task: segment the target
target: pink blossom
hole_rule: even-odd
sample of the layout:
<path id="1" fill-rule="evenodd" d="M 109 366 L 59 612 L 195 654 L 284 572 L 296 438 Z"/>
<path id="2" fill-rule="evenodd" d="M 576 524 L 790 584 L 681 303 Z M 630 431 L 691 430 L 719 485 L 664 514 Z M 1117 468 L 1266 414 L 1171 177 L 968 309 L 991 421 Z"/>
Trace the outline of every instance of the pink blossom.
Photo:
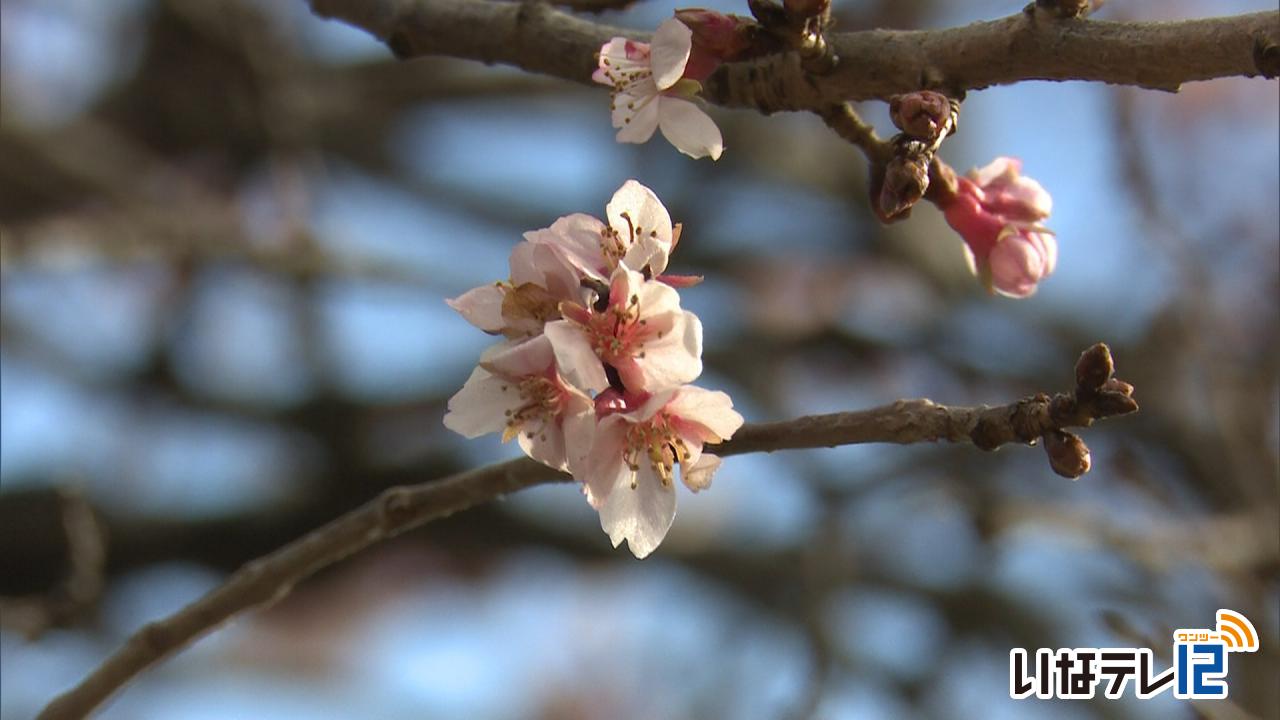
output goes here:
<path id="1" fill-rule="evenodd" d="M 660 24 L 649 44 L 616 36 L 600 48 L 597 70 L 591 76 L 595 82 L 612 86 L 612 125 L 620 130 L 615 138 L 621 143 L 646 143 L 657 129 L 681 152 L 694 158 L 709 156 L 718 160 L 723 148 L 722 136 L 715 124 L 691 99 L 700 88 L 696 80 L 684 78 L 692 49 L 692 34 L 689 28 L 674 17 Z"/>
<path id="2" fill-rule="evenodd" d="M 637 272 L 620 265 L 613 274 L 603 309 L 593 310 L 568 301 L 559 307 L 565 319 L 547 323 L 545 331 L 553 346 L 557 361 L 566 378 L 581 388 L 600 392 L 610 385 L 605 366 L 613 367 L 626 390 L 634 393 L 660 391 L 691 381 L 701 373 L 701 323 L 693 313 L 681 310 L 677 290 L 661 282 L 646 279 Z"/>
<path id="3" fill-rule="evenodd" d="M 615 193 L 606 207 L 607 224 L 589 215 L 579 213 L 560 218 L 548 228 L 525 233 L 528 243 L 553 247 L 579 274 L 581 278 L 607 282 L 619 265 L 655 276 L 664 272 L 678 235 L 667 210 L 651 189 L 634 180 L 628 180 Z"/>
<path id="4" fill-rule="evenodd" d="M 546 322 L 560 318 L 559 303 L 565 301 L 582 302 L 587 300 L 586 290 L 582 287 L 580 274 L 557 249 L 540 244 L 527 242 L 516 245 L 509 259 L 510 279 L 478 287 L 445 302 L 469 322 L 484 331 L 513 338 L 531 337 L 540 334 Z"/>
<path id="5" fill-rule="evenodd" d="M 662 541 L 674 520 L 676 503 L 673 479 L 675 465 L 680 465 L 682 481 L 695 492 L 708 487 L 721 459 L 702 450 L 705 443 L 718 443 L 730 437 L 743 423 L 743 417 L 733 409 L 729 395 L 688 385 L 651 395 L 628 396 L 621 402 L 611 397 L 611 411 L 599 420 L 586 464 L 584 490 L 591 505 L 599 511 L 602 526 L 616 548 L 625 539 L 636 558 L 647 557 Z"/>
<path id="6" fill-rule="evenodd" d="M 501 431 L 503 443 L 517 437 L 520 446 L 528 456 L 551 467 L 580 474 L 589 448 L 595 416 L 593 402 L 587 395 L 566 382 L 557 371 L 550 342 L 544 335 L 529 340 L 502 343 L 487 350 L 461 390 L 450 399 L 444 421 L 446 427 L 468 438 Z"/>
<path id="7" fill-rule="evenodd" d="M 1052 198 L 1037 181 L 1020 175 L 1021 161 L 1001 156 L 986 167 L 971 171 L 968 177 L 957 177 L 957 193 L 944 208 L 945 220 L 964 238 L 966 252 L 971 268 L 990 289 L 1010 297 L 1026 297 L 1034 293 L 1039 282 L 1053 272 L 1057 257 L 1056 239 L 1051 232 L 1038 223 L 1048 217 L 1052 208 Z"/>

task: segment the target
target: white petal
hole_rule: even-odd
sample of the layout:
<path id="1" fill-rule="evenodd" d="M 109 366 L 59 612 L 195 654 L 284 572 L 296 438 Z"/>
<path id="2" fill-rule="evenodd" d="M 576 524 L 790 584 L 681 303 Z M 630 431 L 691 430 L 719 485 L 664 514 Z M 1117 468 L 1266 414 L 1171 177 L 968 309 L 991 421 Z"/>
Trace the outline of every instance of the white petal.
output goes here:
<path id="1" fill-rule="evenodd" d="M 579 479 L 583 481 L 588 501 L 594 508 L 599 509 L 616 487 L 625 481 L 629 487 L 631 472 L 623 457 L 626 433 L 630 425 L 625 418 L 616 415 L 606 417 L 598 422 L 593 431 L 593 441 L 585 462 L 585 477 Z"/>
<path id="2" fill-rule="evenodd" d="M 650 63 L 657 88 L 667 89 L 676 83 L 684 73 L 692 49 L 692 32 L 684 23 L 673 17 L 659 25 L 654 34 L 650 46 Z"/>
<path id="3" fill-rule="evenodd" d="M 615 99 L 615 105 L 612 115 L 612 126 L 620 129 L 616 136 L 617 142 L 641 144 L 648 141 L 658 127 L 659 117 L 659 101 L 655 88 L 653 94 L 634 94 L 630 93 L 618 94 Z"/>
<path id="4" fill-rule="evenodd" d="M 713 475 L 720 466 L 722 461 L 718 456 L 709 453 L 703 455 L 697 460 L 692 462 L 689 467 L 681 466 L 681 476 L 684 483 L 690 490 L 697 492 L 709 488 L 711 484 Z"/>
<path id="5" fill-rule="evenodd" d="M 569 263 L 581 273 L 600 279 L 607 275 L 608 262 L 603 254 L 601 244 L 605 224 L 597 218 L 581 213 L 576 213 L 557 219 L 549 228 L 525 233 L 524 238 L 533 244 L 545 244 L 556 248 L 566 259 Z"/>
<path id="6" fill-rule="evenodd" d="M 593 444 L 596 425 L 596 418 L 591 401 L 583 396 L 585 407 L 580 407 L 571 412 L 567 412 L 563 421 L 563 430 L 567 469 L 577 480 L 585 483 L 588 477 L 588 461 Z"/>
<path id="7" fill-rule="evenodd" d="M 636 488 L 632 489 L 630 478 L 625 476 L 612 490 L 599 511 L 602 526 L 616 548 L 625 538 L 632 553 L 638 558 L 644 558 L 659 546 L 673 523 L 676 507 L 676 498 L 674 486 L 664 486 L 647 463 L 642 463 L 637 474 Z"/>
<path id="8" fill-rule="evenodd" d="M 701 349 L 701 323 L 693 313 L 685 312 L 677 318 L 670 331 L 661 338 L 646 342 L 643 349 L 644 357 L 636 357 L 636 362 L 646 378 L 644 391 L 654 392 L 675 387 L 694 380 L 702 372 Z"/>
<path id="9" fill-rule="evenodd" d="M 693 103 L 689 101 L 670 97 L 660 97 L 658 101 L 658 120 L 661 131 L 668 141 L 681 152 L 695 159 L 708 156 L 717 161 L 723 150 L 723 141 L 720 131 L 711 118 Z"/>
<path id="10" fill-rule="evenodd" d="M 531 438 L 527 433 L 521 432 L 517 439 L 518 443 L 527 456 L 543 464 L 558 470 L 566 471 L 568 467 L 565 449 L 565 437 L 562 429 L 554 423 L 549 423 Z"/>
<path id="11" fill-rule="evenodd" d="M 550 322 L 545 327 L 544 334 L 551 342 L 560 372 L 569 382 L 581 389 L 589 391 L 601 391 L 608 387 L 608 382 L 602 363 L 591 347 L 585 332 L 577 325 L 565 320 Z"/>
<path id="12" fill-rule="evenodd" d="M 446 427 L 468 438 L 473 438 L 492 432 L 500 432 L 507 426 L 505 411 L 518 405 L 520 397 L 518 389 L 502 379 L 494 376 L 482 368 L 477 367 L 459 392 L 450 399 L 444 421 Z"/>
<path id="13" fill-rule="evenodd" d="M 680 299 L 678 291 L 667 284 L 654 280 L 649 280 L 638 283 L 632 287 L 632 292 L 637 296 L 642 316 L 646 317 L 654 317 L 665 314 L 680 312 Z"/>
<path id="14" fill-rule="evenodd" d="M 510 378 L 519 378 L 531 375 L 542 375 L 550 366 L 554 360 L 554 353 L 549 340 L 544 335 L 532 338 L 499 344 L 486 349 L 481 356 L 480 363 L 487 371 Z"/>
<path id="15" fill-rule="evenodd" d="M 470 323 L 485 332 L 494 333 L 502 332 L 505 326 L 501 311 L 503 298 L 505 294 L 504 290 L 496 284 L 489 284 L 472 289 L 457 298 L 446 299 L 446 303 Z"/>
<path id="16" fill-rule="evenodd" d="M 700 424 L 721 439 L 727 439 L 742 426 L 744 418 L 734 410 L 730 396 L 722 391 L 712 391 L 694 386 L 685 386 L 678 391 L 667 407 L 668 412 L 684 421 Z"/>

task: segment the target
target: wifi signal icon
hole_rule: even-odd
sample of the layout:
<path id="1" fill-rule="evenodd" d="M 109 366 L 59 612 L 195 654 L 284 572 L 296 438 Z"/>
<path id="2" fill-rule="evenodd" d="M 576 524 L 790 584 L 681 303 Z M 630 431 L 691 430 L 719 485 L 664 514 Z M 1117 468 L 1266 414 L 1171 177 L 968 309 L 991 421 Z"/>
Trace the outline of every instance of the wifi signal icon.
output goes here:
<path id="1" fill-rule="evenodd" d="M 1218 609 L 1217 614 L 1217 628 L 1220 638 L 1226 646 L 1229 652 L 1254 652 L 1258 650 L 1259 645 L 1257 632 L 1251 622 L 1243 615 L 1227 609 Z"/>

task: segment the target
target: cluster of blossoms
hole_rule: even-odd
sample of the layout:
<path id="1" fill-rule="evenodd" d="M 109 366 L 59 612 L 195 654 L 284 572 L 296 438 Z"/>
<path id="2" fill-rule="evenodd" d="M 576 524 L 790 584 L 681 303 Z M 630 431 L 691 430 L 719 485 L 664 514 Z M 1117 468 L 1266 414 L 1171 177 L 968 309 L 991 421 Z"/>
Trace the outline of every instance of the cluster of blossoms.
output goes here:
<path id="1" fill-rule="evenodd" d="M 1024 298 L 1034 293 L 1039 282 L 1053 272 L 1057 258 L 1057 244 L 1053 233 L 1039 224 L 1048 217 L 1052 208 L 1052 197 L 1036 180 L 1020 175 L 1021 163 L 1015 158 L 999 157 L 987 166 L 971 171 L 968 176 L 957 178 L 957 194 L 942 207 L 947 223 L 963 237 L 970 266 L 988 288 L 1009 297 Z"/>
<path id="2" fill-rule="evenodd" d="M 472 325 L 506 339 L 486 350 L 463 388 L 450 399 L 444 425 L 469 438 L 500 432 L 504 442 L 515 438 L 528 457 L 576 477 L 616 548 L 624 539 L 636 557 L 644 558 L 659 545 L 673 522 L 676 503 L 674 481 L 676 465 L 683 483 L 695 492 L 709 486 L 720 459 L 702 448 L 727 439 L 744 423 L 727 394 L 688 385 L 701 374 L 702 326 L 696 315 L 681 308 L 677 289 L 695 284 L 700 278 L 665 273 L 681 232 L 653 191 L 631 179 L 616 192 L 606 207 L 607 222 L 585 214 L 569 215 L 540 230 L 528 232 L 510 255 L 508 279 L 476 288 L 447 302 Z"/>

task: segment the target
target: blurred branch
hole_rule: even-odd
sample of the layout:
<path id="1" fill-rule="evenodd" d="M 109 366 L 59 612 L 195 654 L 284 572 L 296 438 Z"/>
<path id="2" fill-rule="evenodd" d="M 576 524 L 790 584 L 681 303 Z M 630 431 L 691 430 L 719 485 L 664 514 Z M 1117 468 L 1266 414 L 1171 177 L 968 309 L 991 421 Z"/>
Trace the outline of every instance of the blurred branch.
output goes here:
<path id="1" fill-rule="evenodd" d="M 77 491 L 63 490 L 56 494 L 57 511 L 61 518 L 67 569 L 63 578 L 55 587 L 44 593 L 14 597 L 0 597 L 0 626 L 20 632 L 29 639 L 34 639 L 50 628 L 69 624 L 95 606 L 103 588 L 106 552 L 103 528 L 91 506 Z M 27 511 L 36 510 L 39 517 L 38 508 L 31 506 Z"/>
<path id="2" fill-rule="evenodd" d="M 171 616 L 146 625 L 78 685 L 52 701 L 39 716 L 40 720 L 82 718 L 143 670 L 241 612 L 277 601 L 302 579 L 370 545 L 426 523 L 531 486 L 572 480 L 569 476 L 525 458 L 460 473 L 438 481 L 388 489 L 374 499 L 271 554 L 246 564 L 220 587 Z M 1076 391 L 1049 397 L 1042 394 L 999 407 L 948 407 L 925 400 L 902 401 L 864 411 L 805 417 L 783 422 L 744 425 L 733 437 L 715 448 L 722 455 L 879 442 L 904 444 L 929 441 L 970 442 L 988 451 L 1010 442 L 1034 443 L 1038 437 L 1071 426 L 1088 426 L 1096 419 L 1137 409 L 1136 402 L 1119 410 L 1108 407 L 1103 381 L 1112 382 L 1109 352 L 1104 373 L 1099 370 L 1100 344 L 1085 352 L 1076 368 Z"/>
<path id="3" fill-rule="evenodd" d="M 707 80 L 705 96 L 718 104 L 759 109 L 765 113 L 782 110 L 816 110 L 848 100 L 882 98 L 927 87 L 961 96 L 963 91 L 1028 80 L 1086 80 L 1174 91 L 1184 82 L 1230 76 L 1274 76 L 1274 49 L 1280 40 L 1280 11 L 1228 17 L 1163 23 L 1114 22 L 1052 18 L 1032 12 L 950 29 L 930 31 L 867 31 L 831 34 L 828 41 L 842 62 L 831 72 L 817 77 L 804 72 L 794 54 L 775 55 L 759 61 L 727 64 Z M 397 58 L 442 55 L 515 65 L 524 70 L 588 83 L 599 47 L 615 35 L 644 39 L 648 35 L 586 21 L 537 2 L 510 3 L 485 0 L 308 0 L 314 13 L 364 29 L 387 43 Z"/>

